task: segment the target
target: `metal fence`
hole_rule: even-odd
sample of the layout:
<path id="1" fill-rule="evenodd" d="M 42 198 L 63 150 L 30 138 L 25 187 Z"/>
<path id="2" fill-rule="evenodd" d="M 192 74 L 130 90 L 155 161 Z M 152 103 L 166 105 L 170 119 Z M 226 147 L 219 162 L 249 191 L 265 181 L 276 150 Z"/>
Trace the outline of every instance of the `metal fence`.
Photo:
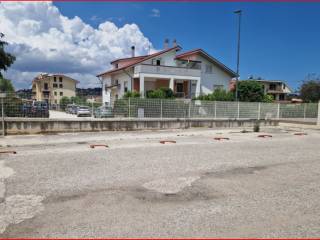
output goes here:
<path id="1" fill-rule="evenodd" d="M 316 121 L 318 116 L 318 103 L 312 103 L 289 104 L 279 103 L 269 103 L 247 102 L 234 102 L 212 101 L 188 100 L 153 99 L 130 98 L 132 99 L 122 99 L 115 101 L 113 111 L 114 117 L 127 118 L 205 118 L 228 119 L 278 119 L 282 118 L 289 119 L 307 119 Z"/>
<path id="2" fill-rule="evenodd" d="M 0 93 L 2 103 L 0 107 L 0 114 L 2 117 L 2 106 L 4 117 L 23 117 L 27 118 L 31 117 L 50 118 L 73 118 L 77 117 L 72 107 L 76 108 L 80 106 L 86 106 L 90 111 L 89 116 L 124 118 L 203 118 L 226 119 L 288 119 L 317 122 L 319 108 L 318 103 L 302 103 L 298 104 L 272 103 L 243 102 L 206 101 L 183 99 L 159 99 L 141 98 L 119 99 L 114 102 L 114 106 L 107 111 L 107 114 L 96 115 L 97 110 L 102 106 L 102 102 L 92 101 L 94 99 L 87 96 L 79 96 L 72 102 L 73 100 L 51 104 L 36 101 L 32 100 L 31 96 L 12 93 L 8 93 L 4 95 Z"/>

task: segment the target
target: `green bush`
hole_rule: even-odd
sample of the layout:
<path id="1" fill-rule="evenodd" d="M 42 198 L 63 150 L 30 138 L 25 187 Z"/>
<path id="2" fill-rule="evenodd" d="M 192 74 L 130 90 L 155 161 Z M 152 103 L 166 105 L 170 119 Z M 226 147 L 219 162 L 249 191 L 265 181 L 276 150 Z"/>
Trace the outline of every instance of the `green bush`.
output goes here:
<path id="1" fill-rule="evenodd" d="M 169 88 L 162 87 L 160 88 L 155 90 L 151 90 L 147 91 L 146 96 L 148 98 L 166 99 L 172 99 L 174 98 L 174 94 L 173 90 Z"/>
<path id="2" fill-rule="evenodd" d="M 125 93 L 123 97 L 124 99 L 131 98 L 139 98 L 141 96 L 139 92 L 134 91 L 130 92 L 132 91 L 129 91 Z"/>
<path id="3" fill-rule="evenodd" d="M 234 101 L 234 93 L 232 92 L 227 92 L 226 90 L 222 89 L 217 89 L 213 91 L 215 92 L 206 95 L 202 95 L 194 99 L 196 100 L 213 101 Z"/>
<path id="4" fill-rule="evenodd" d="M 10 95 L 3 99 L 4 103 L 4 115 L 8 117 L 18 117 L 22 116 L 22 106 L 23 104 L 21 99 Z M 1 105 L 0 103 L 0 117 L 2 113 Z"/>
<path id="5" fill-rule="evenodd" d="M 267 94 L 263 96 L 263 102 L 270 103 L 272 103 L 274 101 L 274 97 L 272 95 L 268 94 Z"/>

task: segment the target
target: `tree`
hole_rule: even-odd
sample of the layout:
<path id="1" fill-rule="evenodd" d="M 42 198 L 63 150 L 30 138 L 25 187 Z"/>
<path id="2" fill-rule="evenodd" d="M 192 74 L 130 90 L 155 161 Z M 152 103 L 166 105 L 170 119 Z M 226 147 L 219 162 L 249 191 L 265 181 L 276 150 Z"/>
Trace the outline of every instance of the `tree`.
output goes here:
<path id="1" fill-rule="evenodd" d="M 264 100 L 264 92 L 263 85 L 260 83 L 256 81 L 250 80 L 244 80 L 246 81 L 242 81 L 238 82 L 238 93 L 239 99 L 240 101 L 251 102 L 260 102 Z"/>
<path id="2" fill-rule="evenodd" d="M 4 34 L 2 33 L 0 33 L 0 78 L 3 78 L 1 70 L 5 71 L 12 65 L 15 60 L 15 56 L 11 55 L 11 54 L 6 52 L 5 49 L 5 47 L 8 43 L 2 40 L 2 39 L 4 36 Z"/>
<path id="3" fill-rule="evenodd" d="M 62 110 L 66 110 L 65 109 L 67 105 L 67 104 L 71 104 L 71 102 L 70 98 L 69 98 L 65 96 L 61 98 L 59 103 Z"/>
<path id="4" fill-rule="evenodd" d="M 0 92 L 14 92 L 14 88 L 10 80 L 4 78 L 2 74 L 2 71 L 6 71 L 13 63 L 15 61 L 15 57 L 9 53 L 6 52 L 4 48 L 8 43 L 2 40 L 3 36 L 4 38 L 4 33 L 0 33 Z"/>
<path id="5" fill-rule="evenodd" d="M 303 83 L 300 88 L 300 96 L 304 102 L 318 102 L 320 99 L 320 77 L 315 75 L 316 74 L 309 74 L 303 82 Z"/>
<path id="6" fill-rule="evenodd" d="M 0 92 L 14 92 L 15 90 L 10 80 L 6 79 L 1 76 L 0 77 Z"/>

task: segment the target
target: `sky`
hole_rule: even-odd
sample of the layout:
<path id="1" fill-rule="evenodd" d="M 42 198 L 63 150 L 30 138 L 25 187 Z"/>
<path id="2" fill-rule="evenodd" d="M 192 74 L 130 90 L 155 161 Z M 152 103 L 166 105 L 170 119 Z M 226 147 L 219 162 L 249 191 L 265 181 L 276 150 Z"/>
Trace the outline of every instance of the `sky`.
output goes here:
<path id="1" fill-rule="evenodd" d="M 81 87 L 90 87 L 99 86 L 99 82 L 95 75 L 109 69 L 111 60 L 117 58 L 130 56 L 130 45 L 136 45 L 137 55 L 162 50 L 165 37 L 171 41 L 175 38 L 179 45 L 186 51 L 197 48 L 201 48 L 230 68 L 236 71 L 237 41 L 237 16 L 232 12 L 240 8 L 243 12 L 241 26 L 240 72 L 241 79 L 246 79 L 250 76 L 273 80 L 282 80 L 288 83 L 293 90 L 297 89 L 308 73 L 320 74 L 320 63 L 319 59 L 320 47 L 320 26 L 319 21 L 320 3 L 195 3 L 179 3 L 175 2 L 163 3 L 134 2 L 130 3 L 90 2 L 2 3 L 0 5 L 0 31 L 6 35 L 6 39 L 9 43 L 8 50 L 17 56 L 17 60 L 5 75 L 12 80 L 17 88 L 29 88 L 34 76 L 41 72 L 55 72 L 67 74 L 79 80 Z"/>

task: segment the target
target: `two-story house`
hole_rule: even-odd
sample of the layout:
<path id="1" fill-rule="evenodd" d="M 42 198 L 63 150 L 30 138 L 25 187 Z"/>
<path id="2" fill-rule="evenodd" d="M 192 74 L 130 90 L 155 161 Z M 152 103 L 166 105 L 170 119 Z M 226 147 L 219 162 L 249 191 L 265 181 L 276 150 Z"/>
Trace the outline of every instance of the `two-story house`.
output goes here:
<path id="1" fill-rule="evenodd" d="M 128 91 L 135 91 L 139 92 L 143 98 L 148 90 L 154 90 L 163 87 L 171 88 L 177 97 L 184 98 L 190 98 L 199 96 L 201 94 L 207 94 L 218 88 L 228 90 L 230 80 L 237 76 L 236 73 L 201 49 L 180 53 L 181 47 L 176 45 L 153 54 L 142 56 L 135 56 L 134 47 L 132 47 L 132 57 L 119 59 L 110 62 L 113 68 L 106 72 L 97 75 L 102 81 L 103 86 L 102 91 L 103 103 L 107 105 L 112 105 L 115 99 L 120 98 Z"/>
<path id="2" fill-rule="evenodd" d="M 76 85 L 78 81 L 67 76 L 60 74 L 41 74 L 33 79 L 32 84 L 32 99 L 38 101 L 45 101 L 50 104 L 59 104 L 61 98 L 65 96 L 70 97 L 76 96 Z"/>
<path id="3" fill-rule="evenodd" d="M 292 93 L 292 91 L 288 85 L 282 81 L 278 80 L 254 80 L 258 82 L 259 82 L 263 85 L 264 89 L 264 93 L 267 94 L 272 95 L 275 101 L 283 101 L 287 100 L 287 95 L 291 93 Z"/>

